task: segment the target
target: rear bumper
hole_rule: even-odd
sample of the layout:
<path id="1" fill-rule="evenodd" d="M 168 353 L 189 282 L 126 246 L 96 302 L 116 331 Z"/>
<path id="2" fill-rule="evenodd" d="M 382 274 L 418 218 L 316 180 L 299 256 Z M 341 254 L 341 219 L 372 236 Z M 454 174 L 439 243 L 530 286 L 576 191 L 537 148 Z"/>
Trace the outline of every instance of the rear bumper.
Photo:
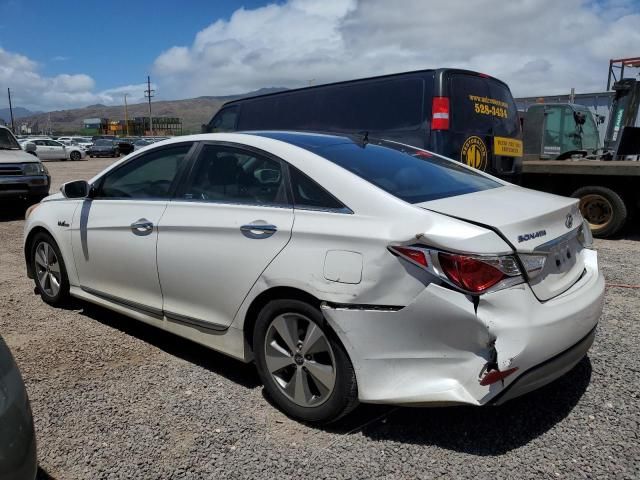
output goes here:
<path id="1" fill-rule="evenodd" d="M 396 311 L 323 307 L 323 313 L 347 349 L 356 372 L 360 401 L 367 403 L 385 403 L 413 405 L 460 404 L 482 405 L 494 402 L 502 402 L 548 383 L 567 372 L 580 360 L 591 344 L 594 330 L 602 311 L 604 280 L 597 267 L 597 257 L 595 251 L 586 251 L 586 270 L 582 278 L 565 293 L 545 303 L 539 302 L 527 284 L 481 296 L 476 308 L 470 298 L 460 293 L 431 284 L 409 305 Z M 517 368 L 513 374 L 492 385 L 479 385 L 487 365 L 494 362 L 501 371 Z"/>
<path id="2" fill-rule="evenodd" d="M 0 177 L 0 198 L 31 197 L 43 197 L 48 195 L 50 184 L 50 177 L 47 175 L 39 175 L 35 176 L 10 176 Z"/>

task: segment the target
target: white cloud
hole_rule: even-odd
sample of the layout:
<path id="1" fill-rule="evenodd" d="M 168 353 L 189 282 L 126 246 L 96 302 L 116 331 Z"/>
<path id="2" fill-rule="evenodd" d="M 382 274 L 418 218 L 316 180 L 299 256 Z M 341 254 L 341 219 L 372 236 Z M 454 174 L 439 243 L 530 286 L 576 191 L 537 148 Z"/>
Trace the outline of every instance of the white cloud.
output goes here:
<path id="1" fill-rule="evenodd" d="M 132 103 L 138 103 L 144 100 L 143 92 L 146 88 L 146 84 L 130 85 L 118 87 L 96 92 L 94 79 L 90 76 L 85 74 L 64 74 L 48 77 L 40 74 L 38 64 L 25 56 L 5 50 L 0 47 L 0 86 L 11 88 L 13 105 L 28 108 L 34 110 L 52 110 L 66 108 L 82 107 L 91 104 L 119 105 L 123 103 L 123 93 L 129 93 L 128 101 Z"/>
<path id="2" fill-rule="evenodd" d="M 174 46 L 159 55 L 154 64 L 154 70 L 166 96 L 180 97 L 237 93 L 268 86 L 303 86 L 313 79 L 315 84 L 354 78 L 432 67 L 451 66 L 469 68 L 491 74 L 508 82 L 515 95 L 534 95 L 568 92 L 572 86 L 581 92 L 604 90 L 608 59 L 636 55 L 640 52 L 639 7 L 633 0 L 515 0 L 508 2 L 501 0 L 448 0 L 359 1 L 353 0 L 290 0 L 254 9 L 239 8 L 228 20 L 218 20 L 196 34 L 191 46 Z"/>

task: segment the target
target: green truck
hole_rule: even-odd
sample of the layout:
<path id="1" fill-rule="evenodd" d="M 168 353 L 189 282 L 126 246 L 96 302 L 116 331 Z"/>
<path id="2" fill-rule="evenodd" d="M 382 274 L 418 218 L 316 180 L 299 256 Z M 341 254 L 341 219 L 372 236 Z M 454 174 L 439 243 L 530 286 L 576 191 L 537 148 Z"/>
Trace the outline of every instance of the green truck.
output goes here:
<path id="1" fill-rule="evenodd" d="M 626 77 L 613 84 L 615 93 L 604 140 L 601 144 L 596 121 L 587 107 L 573 104 L 538 104 L 530 106 L 522 117 L 524 150 L 522 184 L 527 187 L 573 197 L 580 199 L 581 212 L 591 226 L 594 236 L 604 238 L 612 236 L 619 232 L 637 212 L 640 205 L 640 81 Z"/>

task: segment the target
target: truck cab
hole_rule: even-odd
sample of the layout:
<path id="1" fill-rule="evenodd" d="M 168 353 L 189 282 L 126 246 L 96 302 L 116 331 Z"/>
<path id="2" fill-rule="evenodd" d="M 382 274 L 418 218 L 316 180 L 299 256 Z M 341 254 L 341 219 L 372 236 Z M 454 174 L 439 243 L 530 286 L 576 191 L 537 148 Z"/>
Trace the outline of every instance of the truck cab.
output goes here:
<path id="1" fill-rule="evenodd" d="M 539 159 L 560 160 L 576 156 L 586 156 L 595 152 L 601 145 L 596 122 L 591 112 L 587 107 L 581 105 L 561 103 L 557 104 L 536 104 L 529 107 L 525 113 L 523 119 L 524 160 Z"/>

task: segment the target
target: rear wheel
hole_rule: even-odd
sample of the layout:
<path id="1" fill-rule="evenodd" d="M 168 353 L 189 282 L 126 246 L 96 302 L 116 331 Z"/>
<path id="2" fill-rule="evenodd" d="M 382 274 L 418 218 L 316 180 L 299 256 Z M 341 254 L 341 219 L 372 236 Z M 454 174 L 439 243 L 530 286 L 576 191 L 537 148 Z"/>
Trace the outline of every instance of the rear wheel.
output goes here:
<path id="1" fill-rule="evenodd" d="M 626 206 L 620 195 L 607 187 L 595 186 L 587 186 L 576 190 L 571 196 L 575 198 L 579 198 L 579 205 L 582 216 L 587 220 L 594 236 L 601 238 L 606 238 L 616 234 L 625 224 L 628 214 Z"/>
<path id="2" fill-rule="evenodd" d="M 317 308 L 299 300 L 274 300 L 266 305 L 260 313 L 256 322 L 253 344 L 258 372 L 270 397 L 287 415 L 306 422 L 327 423 L 337 420 L 351 411 L 357 404 L 357 386 L 354 369 L 342 345 L 327 325 L 321 313 Z"/>
<path id="3" fill-rule="evenodd" d="M 31 265 L 37 290 L 45 302 L 51 305 L 57 306 L 65 303 L 69 297 L 69 283 L 65 265 L 59 247 L 53 238 L 47 233 L 41 232 L 36 235 L 31 244 Z"/>

